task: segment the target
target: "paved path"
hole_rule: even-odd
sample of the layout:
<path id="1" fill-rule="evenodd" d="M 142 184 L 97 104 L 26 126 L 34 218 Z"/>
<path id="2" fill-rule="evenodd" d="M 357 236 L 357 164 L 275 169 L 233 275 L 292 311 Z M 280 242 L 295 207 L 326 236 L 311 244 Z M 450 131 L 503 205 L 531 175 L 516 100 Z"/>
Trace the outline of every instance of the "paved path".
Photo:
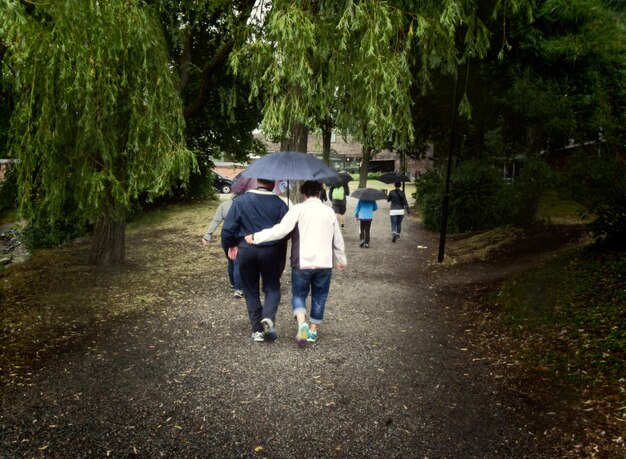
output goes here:
<path id="1" fill-rule="evenodd" d="M 373 224 L 371 249 L 358 248 L 358 224 L 349 217 L 345 232 L 349 267 L 344 272 L 335 271 L 326 317 L 318 342 L 300 350 L 294 343 L 295 326 L 290 314 L 288 271 L 284 277 L 284 295 L 277 323 L 279 338 L 275 343 L 251 343 L 243 303 L 223 295 L 223 279 L 208 285 L 199 281 L 195 298 L 175 301 L 162 310 L 124 318 L 93 329 L 91 338 L 50 359 L 26 387 L 14 388 L 1 394 L 0 457 L 204 457 L 289 458 L 293 457 L 444 458 L 548 458 L 560 455 L 542 436 L 543 427 L 534 422 L 533 408 L 497 384 L 483 360 L 467 350 L 461 325 L 449 320 L 449 309 L 433 276 L 434 269 L 424 262 L 436 249 L 436 236 L 419 230 L 414 220 L 406 219 L 401 241 L 391 244 L 387 203 L 381 202 Z M 349 198 L 349 214 L 356 202 Z"/>

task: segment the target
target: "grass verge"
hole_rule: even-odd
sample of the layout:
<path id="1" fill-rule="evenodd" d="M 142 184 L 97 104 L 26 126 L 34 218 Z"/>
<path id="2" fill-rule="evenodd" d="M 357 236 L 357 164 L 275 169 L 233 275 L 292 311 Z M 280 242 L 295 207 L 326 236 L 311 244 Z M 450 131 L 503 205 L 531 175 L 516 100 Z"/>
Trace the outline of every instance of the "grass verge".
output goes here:
<path id="1" fill-rule="evenodd" d="M 624 281 L 626 277 L 626 259 L 622 253 L 602 253 L 588 247 L 569 250 L 504 282 L 499 288 L 484 298 L 487 308 L 497 311 L 501 321 L 507 326 L 520 345 L 520 355 L 531 368 L 573 385 L 580 394 L 584 404 L 604 412 L 613 422 L 619 435 L 614 441 L 623 442 L 626 434 L 626 290 Z"/>

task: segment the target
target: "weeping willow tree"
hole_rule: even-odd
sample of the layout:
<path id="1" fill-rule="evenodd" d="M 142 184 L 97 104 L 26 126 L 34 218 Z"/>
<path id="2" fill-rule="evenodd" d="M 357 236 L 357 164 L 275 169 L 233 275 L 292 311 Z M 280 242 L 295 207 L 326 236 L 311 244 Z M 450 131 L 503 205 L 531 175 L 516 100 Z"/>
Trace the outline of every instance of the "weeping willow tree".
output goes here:
<path id="1" fill-rule="evenodd" d="M 160 24 L 142 2 L 131 0 L 61 0 L 26 3 L 10 0 L 0 0 L 0 38 L 7 48 L 3 75 L 12 85 L 16 105 L 11 119 L 10 144 L 12 156 L 18 159 L 20 210 L 27 218 L 44 213 L 51 222 L 62 217 L 68 201 L 73 202 L 77 213 L 83 221 L 94 225 L 90 259 L 94 264 L 122 264 L 125 256 L 125 228 L 129 210 L 140 195 L 153 197 L 167 191 L 175 179 L 185 180 L 196 161 L 185 146 L 182 108 Z"/>
<path id="2" fill-rule="evenodd" d="M 493 2 L 480 2 L 476 0 L 391 0 L 258 0 L 257 8 L 265 7 L 258 31 L 253 38 L 231 55 L 231 63 L 236 72 L 244 73 L 251 79 L 252 97 L 260 95 L 265 98 L 263 128 L 267 132 L 281 132 L 285 127 L 300 124 L 311 125 L 317 119 L 362 142 L 369 153 L 390 146 L 400 146 L 412 141 L 414 136 L 411 112 L 411 88 L 417 88 L 425 92 L 431 89 L 433 75 L 455 74 L 460 65 L 469 59 L 485 57 L 490 45 L 490 31 L 481 16 L 481 9 L 491 8 L 487 16 L 505 21 L 507 14 L 523 11 L 530 12 L 531 0 L 500 0 Z M 467 98 L 461 108 L 468 110 Z"/>

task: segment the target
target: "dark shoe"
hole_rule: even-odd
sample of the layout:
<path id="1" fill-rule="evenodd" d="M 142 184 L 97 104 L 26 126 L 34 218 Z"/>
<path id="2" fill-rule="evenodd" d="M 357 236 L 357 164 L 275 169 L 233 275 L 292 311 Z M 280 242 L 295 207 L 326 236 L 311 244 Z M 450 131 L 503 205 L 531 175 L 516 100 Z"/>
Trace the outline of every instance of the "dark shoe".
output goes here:
<path id="1" fill-rule="evenodd" d="M 365 243 L 365 241 L 363 240 L 361 240 L 359 245 L 360 247 L 364 247 Z"/>
<path id="2" fill-rule="evenodd" d="M 367 248 L 369 248 L 369 243 L 365 243 L 364 247 Z"/>
<path id="3" fill-rule="evenodd" d="M 263 327 L 263 333 L 265 340 L 272 341 L 276 340 L 277 336 L 274 326 L 274 324 L 272 320 L 268 318 L 266 318 L 261 320 L 261 324 Z"/>
<path id="4" fill-rule="evenodd" d="M 392 238 L 392 242 L 395 243 L 398 237 L 399 236 L 395 233 L 393 233 Z"/>

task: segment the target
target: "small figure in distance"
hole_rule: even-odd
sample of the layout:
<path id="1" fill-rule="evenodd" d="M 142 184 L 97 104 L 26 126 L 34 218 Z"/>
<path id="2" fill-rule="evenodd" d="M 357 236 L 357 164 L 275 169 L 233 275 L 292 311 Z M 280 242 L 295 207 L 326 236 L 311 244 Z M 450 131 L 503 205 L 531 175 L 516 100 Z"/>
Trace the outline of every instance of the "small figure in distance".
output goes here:
<path id="1" fill-rule="evenodd" d="M 365 200 L 359 200 L 355 209 L 354 215 L 356 220 L 360 222 L 360 242 L 359 246 L 362 247 L 369 248 L 371 226 L 373 218 L 373 212 L 377 210 L 378 206 L 375 201 Z"/>

